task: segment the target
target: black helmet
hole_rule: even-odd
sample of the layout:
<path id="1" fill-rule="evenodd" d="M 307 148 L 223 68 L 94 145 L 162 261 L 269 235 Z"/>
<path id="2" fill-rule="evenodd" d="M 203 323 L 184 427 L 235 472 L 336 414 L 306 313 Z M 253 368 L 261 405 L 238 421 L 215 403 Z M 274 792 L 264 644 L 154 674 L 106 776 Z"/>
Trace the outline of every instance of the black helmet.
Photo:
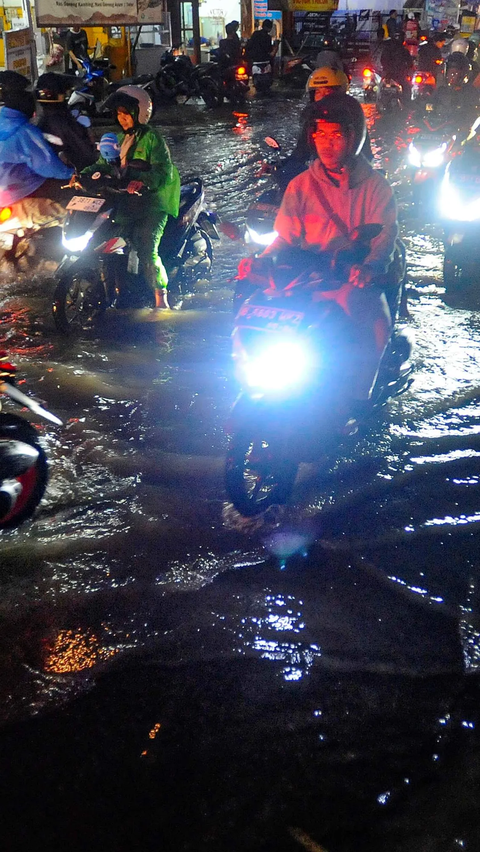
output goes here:
<path id="1" fill-rule="evenodd" d="M 127 93 L 120 91 L 116 91 L 107 98 L 104 105 L 104 110 L 115 112 L 120 107 L 126 110 L 134 119 L 135 123 L 138 123 L 139 118 L 140 106 L 138 99 Z"/>
<path id="2" fill-rule="evenodd" d="M 70 76 L 47 71 L 38 78 L 35 90 L 36 97 L 39 102 L 46 103 L 56 103 L 64 101 L 66 93 L 74 87 L 74 80 Z"/>
<path id="3" fill-rule="evenodd" d="M 446 60 L 446 67 L 447 71 L 451 68 L 458 69 L 461 73 L 465 75 L 469 74 L 471 68 L 470 63 L 466 55 L 459 51 L 455 51 L 448 56 Z"/>
<path id="4" fill-rule="evenodd" d="M 358 155 L 364 143 L 366 135 L 366 123 L 364 113 L 360 104 L 355 98 L 347 94 L 334 93 L 326 96 L 319 101 L 312 104 L 310 114 L 312 122 L 312 129 L 315 129 L 316 122 L 320 120 L 338 124 L 343 128 L 353 130 L 354 134 L 353 156 Z"/>
<path id="5" fill-rule="evenodd" d="M 26 118 L 31 118 L 35 111 L 35 99 L 32 93 L 28 91 L 9 91 L 4 93 L 4 103 L 5 107 L 10 108 L 22 113 L 28 117 Z"/>
<path id="6" fill-rule="evenodd" d="M 9 70 L 0 71 L 0 104 L 5 102 L 5 95 L 14 95 L 15 93 L 24 92 L 30 85 L 30 81 L 22 75 L 14 71 Z"/>

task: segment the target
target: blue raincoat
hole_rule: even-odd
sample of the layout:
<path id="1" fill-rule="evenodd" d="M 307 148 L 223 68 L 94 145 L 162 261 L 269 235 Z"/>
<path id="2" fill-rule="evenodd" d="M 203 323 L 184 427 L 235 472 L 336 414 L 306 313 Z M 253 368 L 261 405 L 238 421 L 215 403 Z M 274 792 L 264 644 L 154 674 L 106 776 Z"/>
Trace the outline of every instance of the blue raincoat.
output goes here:
<path id="1" fill-rule="evenodd" d="M 73 173 L 73 169 L 62 162 L 45 140 L 41 131 L 31 123 L 25 114 L 17 110 L 4 106 L 0 112 L 0 207 L 4 207 L 22 199 L 34 192 L 48 178 L 68 180 Z"/>

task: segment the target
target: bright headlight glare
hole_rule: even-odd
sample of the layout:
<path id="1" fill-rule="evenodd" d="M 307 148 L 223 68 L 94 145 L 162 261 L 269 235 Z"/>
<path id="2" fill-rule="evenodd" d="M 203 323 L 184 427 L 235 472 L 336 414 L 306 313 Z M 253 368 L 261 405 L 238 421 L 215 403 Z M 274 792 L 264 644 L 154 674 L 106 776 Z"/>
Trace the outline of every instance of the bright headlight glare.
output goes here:
<path id="1" fill-rule="evenodd" d="M 442 182 L 440 198 L 440 211 L 444 218 L 457 221 L 475 221 L 480 218 L 480 198 L 474 199 L 468 203 L 462 200 L 456 188 L 451 185 L 448 174 L 447 174 Z"/>
<path id="2" fill-rule="evenodd" d="M 420 151 L 416 147 L 413 142 L 411 142 L 408 149 L 409 154 L 408 155 L 408 159 L 410 164 L 419 169 L 421 165 L 421 158 Z"/>
<path id="3" fill-rule="evenodd" d="M 65 249 L 70 252 L 74 254 L 81 253 L 85 248 L 94 234 L 90 231 L 86 231 L 83 235 L 73 238 L 69 239 L 62 235 L 62 244 Z"/>
<path id="4" fill-rule="evenodd" d="M 250 241 L 259 245 L 268 246 L 272 244 L 279 234 L 275 230 L 267 233 L 262 234 L 258 233 L 255 229 L 247 225 L 247 229 L 250 239 Z"/>
<path id="5" fill-rule="evenodd" d="M 266 349 L 260 354 L 245 362 L 243 366 L 246 383 L 252 388 L 256 388 L 268 391 L 277 391 L 286 389 L 293 385 L 304 383 L 308 377 L 310 362 L 309 354 L 304 345 L 297 341 L 279 341 Z"/>
<path id="6" fill-rule="evenodd" d="M 444 156 L 447 146 L 444 142 L 440 147 L 432 151 L 425 154 L 423 158 L 423 165 L 427 167 L 434 168 L 438 167 L 444 162 Z"/>

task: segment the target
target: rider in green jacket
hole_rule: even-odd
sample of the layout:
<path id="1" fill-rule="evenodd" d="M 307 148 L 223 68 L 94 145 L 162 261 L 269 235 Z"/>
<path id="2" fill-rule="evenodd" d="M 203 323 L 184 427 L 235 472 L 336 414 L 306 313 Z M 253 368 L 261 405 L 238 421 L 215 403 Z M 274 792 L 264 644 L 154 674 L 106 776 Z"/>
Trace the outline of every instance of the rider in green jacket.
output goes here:
<path id="1" fill-rule="evenodd" d="M 141 121 L 148 118 L 141 114 L 141 106 L 138 100 L 127 93 L 118 91 L 110 100 L 122 132 L 118 133 L 118 165 L 101 155 L 95 164 L 84 169 L 81 174 L 94 179 L 107 175 L 120 177 L 126 186 L 127 194 L 119 206 L 117 219 L 125 228 L 142 265 L 147 282 L 154 290 L 156 308 L 168 308 L 167 289 L 168 277 L 158 252 L 159 245 L 169 216 L 178 217 L 180 194 L 180 179 L 178 171 L 172 162 L 169 150 L 162 136 L 154 129 Z"/>

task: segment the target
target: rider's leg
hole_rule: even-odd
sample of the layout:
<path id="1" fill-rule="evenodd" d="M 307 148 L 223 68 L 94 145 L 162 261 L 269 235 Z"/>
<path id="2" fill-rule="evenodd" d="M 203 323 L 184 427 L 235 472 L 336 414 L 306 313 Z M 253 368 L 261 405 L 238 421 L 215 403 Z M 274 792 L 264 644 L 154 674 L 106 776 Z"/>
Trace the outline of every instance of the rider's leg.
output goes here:
<path id="1" fill-rule="evenodd" d="M 136 222 L 134 236 L 132 241 L 137 251 L 140 262 L 144 271 L 145 278 L 155 295 L 155 304 L 157 308 L 168 308 L 167 288 L 168 284 L 168 276 L 159 254 L 159 246 L 169 215 L 161 212 L 148 216 L 140 222 Z"/>

